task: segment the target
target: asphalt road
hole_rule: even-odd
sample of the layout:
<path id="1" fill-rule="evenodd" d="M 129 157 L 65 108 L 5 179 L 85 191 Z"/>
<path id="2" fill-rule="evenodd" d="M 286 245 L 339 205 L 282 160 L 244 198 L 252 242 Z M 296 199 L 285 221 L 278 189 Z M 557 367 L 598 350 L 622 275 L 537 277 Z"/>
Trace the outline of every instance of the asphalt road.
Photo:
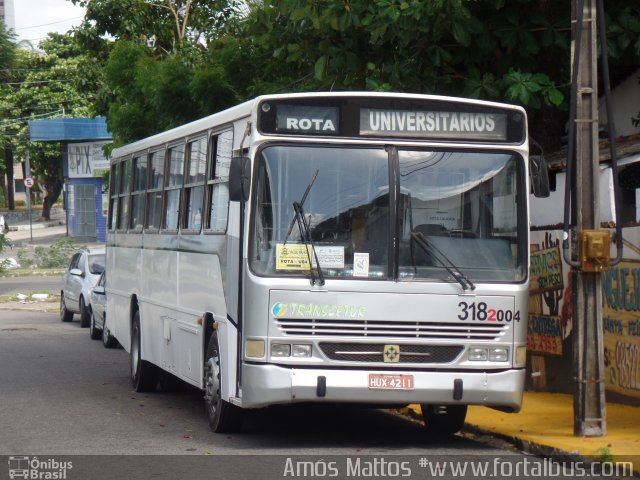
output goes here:
<path id="1" fill-rule="evenodd" d="M 76 465 L 65 478 L 261 478 L 280 478 L 297 465 L 291 458 L 314 462 L 315 473 L 338 473 L 339 478 L 352 477 L 345 462 L 363 455 L 386 459 L 407 457 L 412 478 L 429 478 L 417 465 L 419 458 L 428 458 L 430 465 L 442 459 L 460 461 L 479 455 L 486 459 L 505 457 L 511 462 L 527 461 L 522 455 L 459 436 L 438 440 L 426 436 L 421 424 L 385 411 L 334 407 L 288 407 L 264 409 L 248 413 L 243 431 L 238 434 L 214 434 L 208 430 L 201 393 L 191 389 L 182 392 L 141 394 L 132 391 L 128 375 L 128 356 L 123 349 L 106 350 L 100 341 L 91 341 L 87 329 L 81 329 L 78 321 L 63 324 L 55 314 L 5 310 L 0 313 L 0 456 L 31 456 L 37 454 L 39 461 L 52 458 L 60 462 L 69 455 L 105 455 L 98 457 L 68 457 Z M 8 472 L 0 462 L 0 479 Z M 377 478 L 390 478 L 396 475 L 384 475 L 378 470 Z M 311 475 L 294 475 L 298 478 Z"/>
<path id="2" fill-rule="evenodd" d="M 62 282 L 62 276 L 29 276 L 27 277 L 0 277 L 0 295 L 14 294 L 19 293 L 25 293 L 36 291 L 40 292 L 57 293 L 59 294 Z"/>

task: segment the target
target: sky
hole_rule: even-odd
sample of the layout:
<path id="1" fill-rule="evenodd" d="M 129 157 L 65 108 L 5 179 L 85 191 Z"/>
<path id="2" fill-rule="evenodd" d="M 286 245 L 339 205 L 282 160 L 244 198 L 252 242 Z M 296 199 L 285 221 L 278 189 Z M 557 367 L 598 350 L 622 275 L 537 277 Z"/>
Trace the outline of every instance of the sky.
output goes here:
<path id="1" fill-rule="evenodd" d="M 29 40 L 36 46 L 40 40 L 45 38 L 48 32 L 56 32 L 63 33 L 80 24 L 84 14 L 84 9 L 73 5 L 69 0 L 14 0 L 15 20 L 15 28 L 17 36 L 17 40 Z"/>

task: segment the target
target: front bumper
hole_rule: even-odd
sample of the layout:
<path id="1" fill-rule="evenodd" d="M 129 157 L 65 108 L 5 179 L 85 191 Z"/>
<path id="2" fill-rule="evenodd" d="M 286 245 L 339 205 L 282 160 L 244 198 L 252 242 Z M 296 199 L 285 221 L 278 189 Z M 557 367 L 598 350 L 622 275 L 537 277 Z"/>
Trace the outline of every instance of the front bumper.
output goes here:
<path id="1" fill-rule="evenodd" d="M 437 372 L 373 370 L 325 369 L 311 369 L 289 368 L 267 364 L 244 364 L 242 371 L 242 407 L 247 408 L 265 407 L 269 405 L 308 402 L 326 402 L 376 404 L 408 404 L 413 403 L 482 405 L 500 408 L 517 412 L 521 407 L 525 377 L 525 369 L 515 369 L 493 373 L 485 372 L 470 372 L 443 371 Z M 368 387 L 369 374 L 391 374 L 414 375 L 414 390 L 392 390 L 372 389 Z M 453 399 L 454 379 L 462 380 L 462 398 L 458 401 Z M 319 377 L 324 377 L 326 386 L 323 397 L 318 395 Z"/>

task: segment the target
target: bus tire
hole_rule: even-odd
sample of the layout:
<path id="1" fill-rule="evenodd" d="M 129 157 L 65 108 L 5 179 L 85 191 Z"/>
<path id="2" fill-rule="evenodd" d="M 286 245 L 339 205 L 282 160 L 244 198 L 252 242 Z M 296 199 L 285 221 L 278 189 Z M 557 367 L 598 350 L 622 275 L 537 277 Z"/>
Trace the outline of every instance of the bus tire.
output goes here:
<path id="1" fill-rule="evenodd" d="M 81 328 L 86 328 L 90 326 L 90 316 L 89 311 L 85 304 L 84 298 L 80 297 L 79 305 L 80 317 L 80 324 Z"/>
<path id="2" fill-rule="evenodd" d="M 140 316 L 139 311 L 136 311 L 132 322 L 131 341 L 130 356 L 131 378 L 132 386 L 136 392 L 148 392 L 155 391 L 158 381 L 158 368 L 154 365 L 146 361 L 141 359 L 141 339 Z"/>
<path id="3" fill-rule="evenodd" d="M 451 435 L 461 430 L 465 421 L 467 410 L 467 405 L 426 405 L 421 405 L 422 415 L 427 430 L 430 434 L 439 435 Z"/>
<path id="4" fill-rule="evenodd" d="M 220 359 L 218 341 L 216 332 L 214 332 L 209 341 L 206 354 L 204 369 L 205 409 L 208 419 L 209 426 L 212 431 L 216 433 L 231 433 L 239 431 L 242 425 L 242 410 L 238 407 L 222 399 L 221 390 L 221 376 Z"/>

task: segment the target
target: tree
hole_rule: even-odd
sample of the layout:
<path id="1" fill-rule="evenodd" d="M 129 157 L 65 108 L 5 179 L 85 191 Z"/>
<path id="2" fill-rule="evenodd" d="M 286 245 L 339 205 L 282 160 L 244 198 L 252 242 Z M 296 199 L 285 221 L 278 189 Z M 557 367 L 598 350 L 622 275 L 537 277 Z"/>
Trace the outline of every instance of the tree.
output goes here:
<path id="1" fill-rule="evenodd" d="M 87 8 L 85 23 L 76 33 L 84 46 L 104 58 L 104 83 L 98 94 L 97 111 L 105 115 L 117 146 L 207 115 L 236 103 L 237 95 L 226 80 L 224 68 L 207 54 L 207 44 L 218 35 L 223 25 L 235 12 L 235 0 L 71 0 Z M 107 43 L 99 39 L 104 33 L 114 37 L 115 41 Z"/>
<path id="2" fill-rule="evenodd" d="M 47 194 L 44 200 L 42 214 L 43 218 L 49 219 L 51 208 L 61 193 L 63 182 L 61 167 L 61 146 L 57 143 L 29 142 L 28 121 L 33 119 L 65 116 L 78 117 L 91 116 L 99 79 L 99 70 L 95 61 L 83 55 L 81 50 L 73 38 L 67 35 L 49 34 L 48 38 L 40 44 L 41 52 L 22 49 L 17 50 L 15 66 L 11 73 L 11 82 L 0 85 L 0 107 L 7 115 L 0 131 L 10 138 L 13 150 L 18 158 L 24 158 L 28 149 L 32 172 L 44 186 Z"/>
<path id="3" fill-rule="evenodd" d="M 467 2 L 459 0 L 441 0 L 426 2 L 415 0 L 267 0 L 256 4 L 251 13 L 235 32 L 229 33 L 245 52 L 250 52 L 254 74 L 245 92 L 253 94 L 273 91 L 324 90 L 384 90 L 455 95 L 519 103 L 527 108 L 535 137 L 548 148 L 558 148 L 564 131 L 570 75 L 570 2 L 482 0 Z M 612 61 L 640 64 L 640 7 L 618 0 L 607 2 L 607 27 Z M 231 77 L 234 85 L 243 83 L 241 78 Z M 232 43 L 226 40 L 222 50 Z"/>
<path id="4" fill-rule="evenodd" d="M 168 54 L 180 49 L 188 43 L 205 47 L 210 40 L 216 36 L 217 32 L 236 11 L 240 2 L 236 0 L 70 0 L 75 4 L 85 7 L 86 11 L 84 22 L 77 33 L 87 46 L 103 48 L 99 38 L 108 35 L 118 40 L 126 40 L 146 44 L 159 53 Z"/>
<path id="5" fill-rule="evenodd" d="M 0 129 L 0 154 L 3 158 L 3 162 L 0 163 L 0 184 L 5 202 L 10 209 L 14 209 L 13 180 L 13 157 L 9 137 L 2 134 L 2 129 Z M 7 81 L 10 77 L 11 70 L 15 61 L 16 51 L 15 39 L 13 34 L 7 31 L 3 20 L 0 18 L 0 82 Z M 6 112 L 2 107 L 2 103 L 0 100 L 0 125 L 4 124 L 4 118 L 6 118 Z M 4 184 L 5 173 L 7 176 L 7 185 Z"/>

